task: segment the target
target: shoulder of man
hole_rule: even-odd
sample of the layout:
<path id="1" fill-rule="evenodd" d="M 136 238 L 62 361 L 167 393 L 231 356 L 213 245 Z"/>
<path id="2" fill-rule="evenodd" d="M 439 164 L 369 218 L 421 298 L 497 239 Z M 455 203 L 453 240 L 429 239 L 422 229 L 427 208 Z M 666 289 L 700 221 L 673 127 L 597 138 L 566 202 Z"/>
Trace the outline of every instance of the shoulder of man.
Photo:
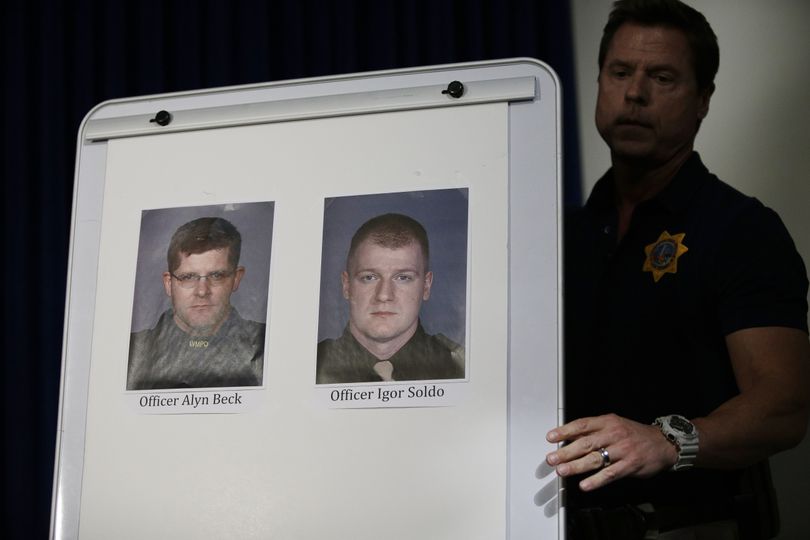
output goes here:
<path id="1" fill-rule="evenodd" d="M 326 363 L 347 363 L 355 359 L 360 353 L 359 346 L 348 333 L 346 333 L 336 338 L 326 338 L 319 342 L 317 348 L 317 360 L 319 365 Z"/>
<path id="2" fill-rule="evenodd" d="M 716 214 L 721 213 L 728 221 L 732 221 L 738 216 L 746 214 L 769 213 L 774 212 L 767 208 L 757 199 L 744 193 L 707 171 L 707 180 L 702 187 L 704 192 L 697 199 L 697 204 Z"/>
<path id="3" fill-rule="evenodd" d="M 230 316 L 229 327 L 229 332 L 240 335 L 242 339 L 254 340 L 259 339 L 263 342 L 266 329 L 266 324 L 261 322 L 243 318 L 235 308 L 232 308 L 232 312 Z"/>
<path id="4" fill-rule="evenodd" d="M 316 372 L 316 384 L 348 383 L 357 382 L 372 382 L 378 379 L 371 367 L 373 361 L 370 353 L 360 346 L 348 332 L 337 338 L 328 338 L 319 342 L 317 347 Z"/>
<path id="5" fill-rule="evenodd" d="M 463 370 L 465 367 L 465 351 L 464 346 L 455 342 L 443 334 L 439 333 L 428 337 L 436 342 L 439 347 L 444 349 L 449 352 L 451 358 L 456 366 Z"/>
<path id="6" fill-rule="evenodd" d="M 172 310 L 170 309 L 163 312 L 156 323 L 152 328 L 131 333 L 130 342 L 130 354 L 134 350 L 140 350 L 154 346 L 156 341 L 160 340 L 161 336 L 165 335 L 172 327 L 169 323 L 173 324 L 172 317 Z"/>
<path id="7" fill-rule="evenodd" d="M 717 295 L 723 330 L 725 334 L 741 329 L 756 326 L 787 326 L 807 331 L 807 298 L 808 284 L 806 268 L 789 232 L 778 214 L 755 198 L 747 195 L 712 175 L 713 181 L 709 187 L 710 191 L 701 204 L 711 205 L 705 209 L 715 215 L 713 231 L 706 231 L 715 247 L 712 259 L 714 289 Z"/>
<path id="8" fill-rule="evenodd" d="M 165 352 L 165 343 L 167 333 L 170 329 L 166 322 L 171 320 L 171 309 L 163 313 L 153 328 L 131 333 L 130 337 L 128 367 L 127 372 L 127 390 L 138 390 L 150 388 L 149 378 L 152 367 L 158 360 L 158 355 Z"/>

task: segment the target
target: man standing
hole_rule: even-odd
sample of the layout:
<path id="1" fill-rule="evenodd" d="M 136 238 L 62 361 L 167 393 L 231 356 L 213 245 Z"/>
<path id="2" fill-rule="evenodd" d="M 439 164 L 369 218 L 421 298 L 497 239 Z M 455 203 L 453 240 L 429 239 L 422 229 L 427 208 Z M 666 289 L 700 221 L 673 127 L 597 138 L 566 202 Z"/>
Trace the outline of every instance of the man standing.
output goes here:
<path id="1" fill-rule="evenodd" d="M 567 482 L 571 538 L 643 538 L 661 530 L 660 538 L 770 538 L 778 528 L 765 458 L 802 440 L 807 425 L 810 390 L 810 348 L 807 335 L 807 278 L 803 264 L 777 215 L 757 201 L 738 192 L 711 175 L 692 148 L 699 126 L 708 113 L 719 56 L 716 38 L 704 16 L 677 0 L 621 0 L 614 5 L 600 45 L 596 126 L 611 151 L 612 167 L 595 187 L 584 209 L 566 220 L 566 424 L 549 431 L 548 441 L 566 444 L 545 458 Z"/>
<path id="2" fill-rule="evenodd" d="M 349 302 L 349 322 L 341 338 L 323 340 L 318 347 L 317 383 L 335 383 L 464 378 L 464 349 L 441 334 L 429 335 L 422 328 L 419 317 L 422 302 L 429 299 L 434 275 L 429 269 L 429 245 L 426 231 L 416 220 L 401 214 L 384 214 L 371 219 L 362 225 L 353 236 L 344 270 L 341 275 L 343 297 Z"/>
<path id="3" fill-rule="evenodd" d="M 167 252 L 168 270 L 163 273 L 163 286 L 172 303 L 172 308 L 163 313 L 154 328 L 131 334 L 127 390 L 244 386 L 257 386 L 262 384 L 265 324 L 243 319 L 230 302 L 231 294 L 237 291 L 246 269 L 238 265 L 241 251 L 241 235 L 229 221 L 221 218 L 203 217 L 184 224 L 173 235 Z"/>

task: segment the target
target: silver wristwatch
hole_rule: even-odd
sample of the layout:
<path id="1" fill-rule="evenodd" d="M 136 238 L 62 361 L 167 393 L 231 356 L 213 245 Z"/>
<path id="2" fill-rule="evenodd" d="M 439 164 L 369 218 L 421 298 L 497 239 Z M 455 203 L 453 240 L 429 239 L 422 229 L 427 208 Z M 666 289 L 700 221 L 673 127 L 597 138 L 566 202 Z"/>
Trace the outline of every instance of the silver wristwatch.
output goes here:
<path id="1" fill-rule="evenodd" d="M 699 444 L 699 435 L 697 429 L 694 424 L 684 417 L 679 415 L 668 415 L 656 419 L 654 423 L 668 440 L 675 445 L 678 451 L 678 460 L 671 468 L 672 472 L 690 468 L 694 466 L 698 452 Z"/>

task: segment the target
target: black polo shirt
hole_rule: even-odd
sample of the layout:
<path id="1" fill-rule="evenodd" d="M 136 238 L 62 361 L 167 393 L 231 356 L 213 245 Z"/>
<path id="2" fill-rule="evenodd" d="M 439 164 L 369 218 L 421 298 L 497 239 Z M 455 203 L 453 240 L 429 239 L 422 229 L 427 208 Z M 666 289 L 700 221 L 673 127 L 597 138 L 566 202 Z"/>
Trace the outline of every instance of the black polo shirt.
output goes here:
<path id="1" fill-rule="evenodd" d="M 717 179 L 694 152 L 664 191 L 637 206 L 623 241 L 617 242 L 617 214 L 613 179 L 610 171 L 597 183 L 585 207 L 567 216 L 565 246 L 565 307 L 566 419 L 612 413 L 649 424 L 659 415 L 680 414 L 690 418 L 704 416 L 738 393 L 725 343 L 725 336 L 739 329 L 766 326 L 784 326 L 807 330 L 807 278 L 805 268 L 785 227 L 775 212 Z M 694 497 L 710 499 L 736 490 L 735 474 L 697 469 L 675 474 L 663 474 L 649 481 L 625 480 L 591 494 L 579 494 L 573 481 L 569 483 L 572 507 L 655 501 L 677 501 Z"/>

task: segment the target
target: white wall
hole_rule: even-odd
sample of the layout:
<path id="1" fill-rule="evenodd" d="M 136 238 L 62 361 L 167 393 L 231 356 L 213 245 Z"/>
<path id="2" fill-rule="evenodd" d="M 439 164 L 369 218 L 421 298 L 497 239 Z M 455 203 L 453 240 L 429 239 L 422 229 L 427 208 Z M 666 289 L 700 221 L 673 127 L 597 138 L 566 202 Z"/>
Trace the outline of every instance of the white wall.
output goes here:
<path id="1" fill-rule="evenodd" d="M 810 51 L 807 34 L 810 23 L 810 3 L 806 0 L 685 0 L 706 16 L 718 37 L 720 49 L 720 67 L 709 115 L 697 137 L 696 147 L 709 169 L 725 181 L 776 210 L 784 221 L 806 263 L 810 264 Z M 595 181 L 609 166 L 609 153 L 592 124 L 596 95 L 597 57 L 599 39 L 612 3 L 607 0 L 571 0 L 572 6 L 584 192 L 589 193 Z M 772 461 L 783 520 L 781 539 L 810 538 L 810 514 L 807 510 L 807 495 L 810 491 L 810 437 L 799 448 L 776 456 Z"/>

